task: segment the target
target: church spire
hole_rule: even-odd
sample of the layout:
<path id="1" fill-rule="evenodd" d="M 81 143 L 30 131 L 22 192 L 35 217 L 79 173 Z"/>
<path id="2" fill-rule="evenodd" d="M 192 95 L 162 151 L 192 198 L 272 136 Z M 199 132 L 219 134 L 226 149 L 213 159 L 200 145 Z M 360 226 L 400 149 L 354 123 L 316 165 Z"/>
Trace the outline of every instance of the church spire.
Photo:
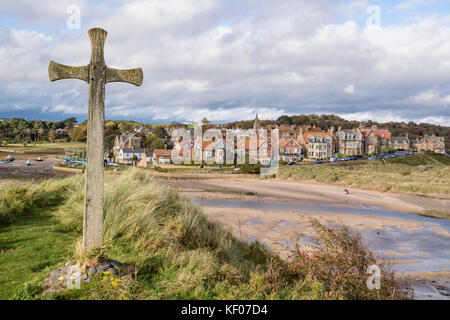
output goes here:
<path id="1" fill-rule="evenodd" d="M 258 113 L 256 113 L 256 116 L 254 122 L 253 128 L 256 129 L 260 129 L 260 125 L 258 117 Z"/>

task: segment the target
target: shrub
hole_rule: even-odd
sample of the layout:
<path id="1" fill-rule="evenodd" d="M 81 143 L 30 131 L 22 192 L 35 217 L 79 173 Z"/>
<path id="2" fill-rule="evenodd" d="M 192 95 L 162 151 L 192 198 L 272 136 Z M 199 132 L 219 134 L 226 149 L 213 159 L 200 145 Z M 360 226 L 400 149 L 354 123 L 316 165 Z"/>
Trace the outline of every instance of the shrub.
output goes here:
<path id="1" fill-rule="evenodd" d="M 317 242 L 320 246 L 311 252 L 298 249 L 292 256 L 293 261 L 288 268 L 288 272 L 292 275 L 309 280 L 316 284 L 320 284 L 318 295 L 325 299 L 409 299 L 413 297 L 413 291 L 409 287 L 401 288 L 395 279 L 394 274 L 385 264 L 379 263 L 373 253 L 366 249 L 359 234 L 351 232 L 347 227 L 339 226 L 332 227 L 323 225 L 313 219 L 312 224 L 317 234 Z M 370 291 L 367 286 L 367 268 L 372 265 L 377 265 L 381 270 L 381 289 Z"/>
<path id="2" fill-rule="evenodd" d="M 168 169 L 159 167 L 160 166 L 155 166 L 154 169 L 155 171 L 160 172 L 168 172 Z"/>
<path id="3" fill-rule="evenodd" d="M 259 162 L 256 164 L 244 164 L 237 166 L 241 169 L 238 171 L 234 171 L 234 173 L 245 174 L 260 174 L 261 172 L 261 165 Z"/>

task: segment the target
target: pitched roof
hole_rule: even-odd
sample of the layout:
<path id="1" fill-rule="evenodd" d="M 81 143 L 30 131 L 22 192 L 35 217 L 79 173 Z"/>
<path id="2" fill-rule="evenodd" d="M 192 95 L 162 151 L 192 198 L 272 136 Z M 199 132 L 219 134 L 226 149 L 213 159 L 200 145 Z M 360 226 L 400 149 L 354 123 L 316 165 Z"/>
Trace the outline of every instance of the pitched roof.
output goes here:
<path id="1" fill-rule="evenodd" d="M 303 133 L 303 137 L 305 141 L 307 141 L 309 137 L 313 136 L 315 137 L 320 136 L 324 138 L 332 138 L 332 137 L 328 132 L 318 131 L 310 131 Z"/>
<path id="2" fill-rule="evenodd" d="M 171 157 L 172 151 L 173 150 L 161 149 L 155 149 L 154 151 L 154 155 L 156 155 L 156 157 Z"/>
<path id="3" fill-rule="evenodd" d="M 288 143 L 293 142 L 295 143 L 295 147 L 300 148 L 301 148 L 301 146 L 298 141 L 297 141 L 294 139 L 285 138 L 281 138 L 279 141 L 279 147 L 283 147 L 288 144 Z"/>
<path id="4" fill-rule="evenodd" d="M 133 133 L 123 133 L 119 136 L 119 139 L 121 139 L 123 143 L 127 143 L 131 138 L 140 139 L 141 139 L 141 138 L 137 136 Z"/>
<path id="5" fill-rule="evenodd" d="M 391 143 L 404 144 L 409 144 L 410 142 L 408 138 L 404 137 L 391 137 Z"/>
<path id="6" fill-rule="evenodd" d="M 137 148 L 133 149 L 129 148 L 123 148 L 121 149 L 123 153 L 143 153 L 144 151 L 144 149 L 142 148 Z"/>
<path id="7" fill-rule="evenodd" d="M 361 128 L 361 132 L 362 132 L 365 138 L 373 131 L 377 136 L 380 139 L 385 139 L 389 140 L 391 137 L 390 131 L 388 129 L 384 128 Z"/>

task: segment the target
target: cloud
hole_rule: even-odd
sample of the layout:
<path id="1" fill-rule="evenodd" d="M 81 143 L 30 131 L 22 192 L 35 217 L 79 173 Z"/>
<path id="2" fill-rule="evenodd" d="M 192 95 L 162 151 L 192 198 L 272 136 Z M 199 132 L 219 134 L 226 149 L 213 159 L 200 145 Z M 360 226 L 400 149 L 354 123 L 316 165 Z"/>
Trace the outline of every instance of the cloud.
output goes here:
<path id="1" fill-rule="evenodd" d="M 422 16 L 416 23 L 390 25 L 375 29 L 367 29 L 349 18 L 365 14 L 367 1 L 354 1 L 348 4 L 325 0 L 311 1 L 303 0 L 263 1 L 259 0 L 225 1 L 203 0 L 135 1 L 116 1 L 110 6 L 91 5 L 81 0 L 83 29 L 78 32 L 64 31 L 65 21 L 54 1 L 42 6 L 50 9 L 42 16 L 59 17 L 60 24 L 45 31 L 28 27 L 43 19 L 37 5 L 26 1 L 15 3 L 30 4 L 32 8 L 11 7 L 11 2 L 4 8 L 23 23 L 23 27 L 0 26 L 0 115 L 9 114 L 11 104 L 26 110 L 37 110 L 45 114 L 85 116 L 87 101 L 87 85 L 77 80 L 68 80 L 52 83 L 48 81 L 47 69 L 49 60 L 71 65 L 85 65 L 89 62 L 90 45 L 86 30 L 93 25 L 103 27 L 109 31 L 105 49 L 105 60 L 108 65 L 119 68 L 143 67 L 144 83 L 142 88 L 120 83 L 108 84 L 106 92 L 106 117 L 137 119 L 147 121 L 197 121 L 205 116 L 212 121 L 225 121 L 254 118 L 256 111 L 263 118 L 275 118 L 283 114 L 316 113 L 334 113 L 351 118 L 364 117 L 380 120 L 398 119 L 420 121 L 426 119 L 449 125 L 450 67 L 449 16 Z M 96 19 L 95 12 L 102 12 Z"/>
<path id="2" fill-rule="evenodd" d="M 437 2 L 434 0 L 410 0 L 406 1 L 403 1 L 395 5 L 394 8 L 396 10 L 407 10 L 419 7 L 420 6 L 425 6 L 434 4 Z"/>

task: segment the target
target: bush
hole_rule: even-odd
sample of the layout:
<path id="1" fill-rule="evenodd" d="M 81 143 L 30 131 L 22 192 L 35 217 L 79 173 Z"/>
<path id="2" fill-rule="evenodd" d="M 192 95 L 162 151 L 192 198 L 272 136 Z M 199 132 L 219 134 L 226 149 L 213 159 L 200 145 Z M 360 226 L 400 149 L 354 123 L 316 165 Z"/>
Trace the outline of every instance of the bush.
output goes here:
<path id="1" fill-rule="evenodd" d="M 159 167 L 160 166 L 155 166 L 154 169 L 156 172 L 168 172 L 168 169 Z"/>
<path id="2" fill-rule="evenodd" d="M 377 263 L 376 256 L 362 245 L 361 235 L 353 233 L 346 227 L 340 226 L 330 227 L 321 224 L 313 219 L 312 224 L 317 234 L 317 242 L 320 246 L 311 252 L 298 249 L 292 256 L 293 263 L 289 265 L 289 273 L 302 278 L 307 278 L 320 285 L 319 295 L 324 299 L 350 299 L 354 300 L 369 299 L 412 299 L 413 291 L 409 287 L 401 288 L 394 278 L 395 274 L 388 267 L 381 263 Z M 367 283 L 368 276 L 367 274 L 368 266 L 377 265 L 381 271 L 381 290 L 368 290 Z"/>
<path id="3" fill-rule="evenodd" d="M 259 162 L 256 164 L 245 164 L 239 165 L 237 166 L 241 169 L 238 171 L 234 171 L 234 173 L 245 174 L 260 174 L 261 172 L 261 165 Z"/>

